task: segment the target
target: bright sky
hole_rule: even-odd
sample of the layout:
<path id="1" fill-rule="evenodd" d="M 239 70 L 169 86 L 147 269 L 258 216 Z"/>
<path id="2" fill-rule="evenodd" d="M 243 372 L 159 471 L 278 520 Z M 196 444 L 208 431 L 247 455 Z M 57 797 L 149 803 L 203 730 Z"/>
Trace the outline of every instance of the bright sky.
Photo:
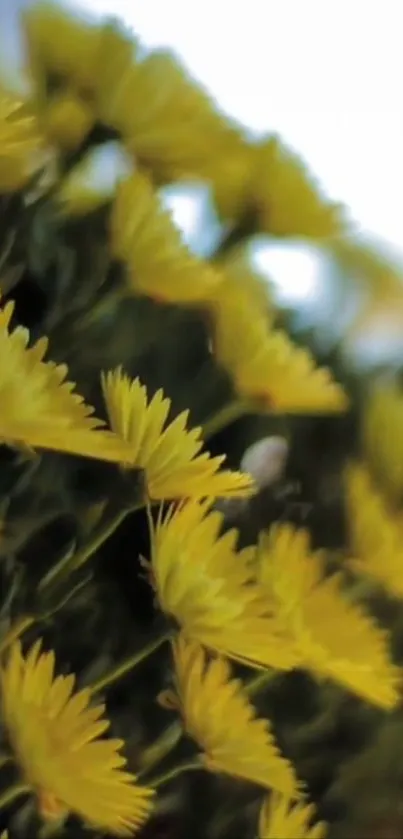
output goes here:
<path id="1" fill-rule="evenodd" d="M 231 0 L 205 0 L 201 3 L 179 0 L 81 0 L 81 4 L 97 12 L 119 14 L 151 45 L 168 45 L 177 50 L 191 69 L 211 90 L 226 110 L 256 130 L 276 130 L 305 156 L 331 194 L 349 204 L 352 212 L 366 229 L 375 231 L 403 250 L 402 215 L 403 177 L 403 101 L 401 91 L 403 64 L 401 45 L 401 3 L 397 0 L 293 0 L 250 0 L 236 4 Z"/>

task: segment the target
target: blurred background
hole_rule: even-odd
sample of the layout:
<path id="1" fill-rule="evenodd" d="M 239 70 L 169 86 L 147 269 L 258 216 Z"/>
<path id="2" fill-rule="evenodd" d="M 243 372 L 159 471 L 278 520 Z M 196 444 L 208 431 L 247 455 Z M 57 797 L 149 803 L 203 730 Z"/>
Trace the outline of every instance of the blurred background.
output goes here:
<path id="1" fill-rule="evenodd" d="M 147 47 L 171 47 L 219 102 L 221 108 L 257 134 L 275 131 L 303 157 L 331 199 L 345 203 L 358 231 L 392 262 L 392 274 L 403 276 L 403 247 L 401 197 L 403 193 L 403 107 L 400 87 L 402 75 L 400 5 L 396 0 L 374 0 L 369 4 L 361 0 L 280 0 L 251 0 L 234 3 L 229 0 L 206 0 L 202 3 L 183 0 L 109 0 L 63 0 L 96 16 L 108 14 L 118 16 L 138 34 Z M 330 265 L 319 248 L 281 242 L 258 254 L 259 268 L 276 288 L 281 304 L 309 312 L 308 321 L 318 317 L 327 333 L 336 301 L 328 299 Z M 354 337 L 354 347 L 349 348 L 350 360 L 379 363 L 391 358 L 400 360 L 403 349 L 403 308 L 388 303 L 371 313 L 370 328 Z M 200 192 L 175 188 L 167 190 L 164 198 L 190 246 L 207 256 L 215 241 L 214 221 Z M 10 55 L 16 46 L 9 24 L 19 7 L 31 4 L 36 0 L 0 0 L 0 20 L 2 38 L 0 61 L 10 67 Z M 338 326 L 344 335 L 356 301 L 348 299 L 338 313 Z M 369 267 L 379 287 L 383 282 L 383 267 Z M 349 265 L 345 277 L 361 267 Z"/>
<path id="2" fill-rule="evenodd" d="M 354 216 L 364 228 L 384 238 L 403 255 L 401 197 L 403 193 L 403 108 L 401 90 L 403 63 L 401 48 L 401 6 L 394 0 L 325 0 L 251 0 L 235 3 L 228 0 L 205 0 L 201 3 L 177 0 L 81 0 L 80 4 L 93 12 L 118 14 L 151 46 L 169 46 L 175 49 L 193 72 L 212 92 L 225 110 L 257 132 L 277 131 L 305 157 L 331 196 L 348 204 Z"/>
<path id="3" fill-rule="evenodd" d="M 361 0 L 280 0 L 252 0 L 236 3 L 225 0 L 206 0 L 202 3 L 183 0 L 80 0 L 91 13 L 119 14 L 150 47 L 169 46 L 175 50 L 193 73 L 217 99 L 222 108 L 256 133 L 276 131 L 304 158 L 330 197 L 346 204 L 359 229 L 395 261 L 403 274 L 403 247 L 401 197 L 403 193 L 403 109 L 400 86 L 402 74 L 400 4 L 392 0 L 374 0 L 370 4 Z M 284 304 L 307 310 L 315 297 L 315 310 L 324 306 L 321 289 L 329 274 L 321 256 L 309 249 L 282 245 L 271 249 L 264 265 Z M 359 366 L 396 359 L 402 349 L 400 316 L 388 310 L 376 316 L 370 329 L 356 338 L 352 354 Z M 189 240 L 195 239 L 206 226 L 200 223 L 197 198 L 177 193 L 170 200 L 171 210 Z"/>

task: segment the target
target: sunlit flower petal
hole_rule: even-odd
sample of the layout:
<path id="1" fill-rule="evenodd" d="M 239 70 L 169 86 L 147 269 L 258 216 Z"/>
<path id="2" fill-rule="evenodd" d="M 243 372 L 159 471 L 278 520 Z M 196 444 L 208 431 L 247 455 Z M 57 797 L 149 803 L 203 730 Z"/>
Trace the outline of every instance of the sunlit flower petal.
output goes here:
<path id="1" fill-rule="evenodd" d="M 346 470 L 346 509 L 349 527 L 350 545 L 354 558 L 348 563 L 356 572 L 366 575 L 385 588 L 388 593 L 395 597 L 403 598 L 403 518 L 400 512 L 389 509 L 388 505 L 374 484 L 371 476 L 364 463 L 351 463 Z"/>
<path id="2" fill-rule="evenodd" d="M 327 831 L 326 826 L 323 822 L 312 824 L 312 820 L 315 814 L 315 808 L 309 804 L 293 804 L 289 798 L 277 793 L 272 793 L 266 797 L 260 811 L 259 828 L 259 839 L 325 839 Z"/>
<path id="3" fill-rule="evenodd" d="M 37 796 L 39 809 L 44 818 L 58 819 L 71 812 L 76 813 L 93 826 L 110 831 L 117 836 L 131 836 L 147 819 L 151 811 L 153 790 L 137 785 L 135 776 L 123 770 L 126 762 L 119 753 L 123 744 L 121 740 L 99 739 L 109 727 L 109 721 L 103 717 L 104 705 L 90 706 L 91 692 L 86 689 L 74 694 L 74 676 L 54 676 L 55 657 L 53 652 L 42 653 L 40 643 L 35 644 L 25 658 L 22 654 L 20 643 L 12 645 L 7 662 L 0 671 L 3 718 L 18 762 L 25 779 Z"/>
<path id="4" fill-rule="evenodd" d="M 57 365 L 50 361 L 44 361 L 48 343 L 46 338 L 41 339 L 35 344 L 29 347 L 29 331 L 18 326 L 12 331 L 10 326 L 14 305 L 8 301 L 0 310 L 0 399 L 1 403 L 0 422 L 0 439 L 6 443 L 53 450 L 116 462 L 124 461 L 128 451 L 122 440 L 101 427 L 105 424 L 93 416 L 93 409 L 84 402 L 83 398 L 74 391 L 74 385 L 66 380 L 67 369 L 65 365 Z"/>
<path id="5" fill-rule="evenodd" d="M 214 327 L 213 350 L 218 362 L 229 372 L 240 395 L 260 403 L 272 412 L 287 413 L 330 413 L 345 411 L 349 402 L 342 388 L 334 381 L 328 369 L 315 367 L 315 362 L 308 351 L 295 346 L 285 333 L 278 331 L 269 331 L 267 318 L 257 314 L 255 304 L 241 303 L 237 296 L 225 295 L 216 299 L 214 310 Z"/>
<path id="6" fill-rule="evenodd" d="M 186 731 L 202 750 L 202 760 L 210 771 L 226 774 L 276 790 L 294 799 L 300 795 L 298 782 L 291 764 L 281 756 L 275 743 L 269 722 L 258 718 L 240 681 L 231 677 L 230 664 L 223 658 L 208 660 L 203 648 L 180 635 L 173 644 L 175 663 L 177 705 L 183 719 Z"/>
<path id="7" fill-rule="evenodd" d="M 90 105 L 72 91 L 67 89 L 60 92 L 52 97 L 43 116 L 42 121 L 47 138 L 58 146 L 69 151 L 75 150 L 84 140 L 90 131 L 94 123 L 94 114 Z"/>
<path id="8" fill-rule="evenodd" d="M 266 535 L 262 537 L 260 555 L 260 582 L 268 598 L 272 599 L 273 609 L 299 650 L 303 666 L 311 670 L 320 677 L 333 679 L 349 690 L 370 702 L 388 709 L 395 707 L 399 697 L 400 670 L 393 665 L 388 648 L 388 636 L 370 617 L 358 603 L 350 602 L 341 587 L 339 575 L 325 576 L 321 553 L 311 552 L 308 531 L 295 529 L 290 525 L 277 525 Z"/>
<path id="9" fill-rule="evenodd" d="M 164 210 L 158 196 L 154 191 L 150 182 L 145 175 L 138 173 L 126 179 L 119 186 L 112 213 L 111 226 L 111 246 L 114 257 L 126 264 L 129 290 L 168 302 L 188 304 L 201 304 L 214 298 L 222 281 L 220 272 L 207 263 L 200 260 L 190 252 L 181 239 L 181 235 L 168 212 Z"/>
<path id="10" fill-rule="evenodd" d="M 30 50 L 46 71 L 60 76 L 70 83 L 90 91 L 93 87 L 95 70 L 101 36 L 101 27 L 96 19 L 90 15 L 77 4 L 73 7 L 50 0 L 39 0 L 28 7 L 24 15 L 25 26 Z"/>
<path id="11" fill-rule="evenodd" d="M 181 626 L 188 636 L 210 648 L 237 660 L 256 666 L 288 669 L 294 666 L 298 660 L 292 643 L 287 643 L 279 630 L 275 617 L 270 614 L 267 602 L 254 582 L 254 547 L 236 551 L 238 534 L 235 529 L 220 535 L 224 517 L 217 511 L 209 512 L 208 502 L 188 501 L 175 510 L 173 506 L 163 520 L 159 521 L 152 536 L 152 573 L 161 609 Z"/>
<path id="12" fill-rule="evenodd" d="M 364 448 L 370 465 L 390 498 L 393 502 L 399 504 L 403 497 L 403 393 L 395 382 L 388 382 L 373 388 L 363 410 L 363 427 L 362 432 Z"/>
<path id="13" fill-rule="evenodd" d="M 38 126 L 34 117 L 27 105 L 7 95 L 0 90 L 0 192 L 5 193 L 21 189 L 39 168 L 44 161 L 44 152 L 43 139 L 40 134 Z"/>
<path id="14" fill-rule="evenodd" d="M 128 464 L 145 471 L 149 497 L 153 499 L 166 499 L 188 496 L 247 496 L 253 492 L 254 485 L 250 475 L 220 469 L 225 457 L 212 457 L 207 453 L 200 454 L 203 444 L 200 428 L 187 429 L 188 411 L 183 412 L 172 421 L 167 423 L 171 404 L 160 389 L 149 402 L 146 387 L 137 379 L 132 381 L 120 368 L 101 377 L 106 405 L 112 429 L 126 442 L 130 451 Z"/>
<path id="15" fill-rule="evenodd" d="M 260 229 L 268 232 L 275 236 L 305 237 L 317 239 L 332 237 L 344 231 L 346 227 L 343 207 L 330 201 L 324 195 L 321 189 L 307 169 L 301 159 L 276 136 L 271 136 L 256 144 L 256 158 L 254 179 L 252 189 L 254 205 L 258 215 Z"/>

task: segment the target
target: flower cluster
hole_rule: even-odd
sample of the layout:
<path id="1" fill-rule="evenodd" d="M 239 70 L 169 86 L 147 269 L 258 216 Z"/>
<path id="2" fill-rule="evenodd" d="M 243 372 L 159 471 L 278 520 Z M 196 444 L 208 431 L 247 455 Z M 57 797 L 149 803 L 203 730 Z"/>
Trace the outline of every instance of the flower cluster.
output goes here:
<path id="1" fill-rule="evenodd" d="M 29 615 L 12 598 L 26 559 L 4 549 L 15 576 L 0 621 L 0 708 L 7 752 L 19 773 L 19 782 L 0 796 L 0 807 L 6 808 L 21 795 L 33 796 L 40 818 L 57 831 L 73 816 L 90 829 L 128 838 L 159 814 L 160 788 L 188 769 L 231 778 L 256 790 L 260 815 L 255 822 L 259 839 L 323 839 L 326 829 L 309 797 L 309 785 L 270 716 L 254 706 L 257 691 L 301 670 L 317 689 L 327 688 L 386 714 L 400 703 L 401 671 L 391 655 L 391 639 L 351 583 L 351 578 L 381 587 L 393 598 L 403 597 L 401 496 L 403 491 L 402 396 L 397 385 L 379 385 L 366 399 L 362 431 L 362 457 L 345 468 L 345 496 L 350 541 L 341 558 L 314 548 L 309 528 L 267 518 L 246 547 L 240 527 L 229 527 L 228 509 L 248 513 L 260 491 L 278 480 L 288 444 L 268 446 L 256 439 L 236 469 L 210 438 L 240 417 L 260 420 L 345 414 L 351 399 L 328 367 L 319 367 L 309 349 L 297 345 L 279 323 L 273 300 L 245 257 L 244 231 L 320 241 L 340 260 L 356 255 L 343 209 L 325 198 L 299 159 L 275 136 L 254 141 L 217 109 L 215 102 L 168 51 L 146 49 L 116 19 L 90 21 L 51 2 L 39 2 L 25 9 L 20 22 L 27 48 L 27 92 L 18 97 L 3 78 L 0 84 L 0 208 L 19 207 L 15 236 L 0 259 L 0 445 L 35 470 L 51 454 L 74 458 L 108 468 L 114 477 L 81 518 L 66 552 L 35 583 Z M 145 559 L 127 535 L 135 575 L 137 562 L 145 566 L 153 600 L 152 617 L 165 631 L 103 675 L 69 661 L 50 637 L 64 607 L 88 581 L 74 576 L 86 563 L 96 577 L 98 551 L 124 522 L 141 511 L 147 525 L 148 555 Z M 173 323 L 172 335 L 187 316 L 189 339 L 200 326 L 205 363 L 224 383 L 225 398 L 207 420 L 196 423 L 185 397 L 177 410 L 175 397 L 148 370 L 137 324 L 129 322 L 131 352 L 115 364 L 94 363 L 97 379 L 86 384 L 72 370 L 68 355 L 75 340 L 85 361 L 85 326 L 115 330 L 114 313 L 134 303 Z M 161 647 L 165 654 L 159 704 L 175 714 L 175 723 L 133 758 L 128 737 L 114 737 L 114 711 L 108 705 L 108 688 Z M 209 259 L 199 257 L 186 243 L 161 198 L 161 187 L 194 179 L 208 183 L 222 228 L 232 233 Z M 49 214 L 53 218 L 49 240 L 59 255 L 38 258 L 34 268 L 51 303 L 32 330 L 20 314 L 18 288 L 6 284 L 24 262 L 27 226 L 37 247 Z M 98 254 L 92 290 L 76 281 L 72 308 L 59 274 L 83 273 L 79 258 L 88 248 L 87 263 Z M 193 758 L 157 775 L 154 766 L 172 754 L 183 737 L 190 741 Z M 153 345 L 152 316 L 143 329 Z M 129 715 L 134 722 L 136 701 L 131 695 Z"/>

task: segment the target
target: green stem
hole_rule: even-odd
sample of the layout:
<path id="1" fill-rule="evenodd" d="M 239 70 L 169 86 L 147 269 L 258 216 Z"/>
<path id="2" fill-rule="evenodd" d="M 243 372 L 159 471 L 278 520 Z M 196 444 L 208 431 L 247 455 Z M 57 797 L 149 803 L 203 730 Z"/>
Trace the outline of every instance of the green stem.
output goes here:
<path id="1" fill-rule="evenodd" d="M 8 788 L 4 794 L 0 798 L 0 810 L 14 802 L 17 798 L 23 795 L 29 794 L 31 790 L 30 786 L 23 784 L 17 784 Z"/>
<path id="2" fill-rule="evenodd" d="M 91 693 L 96 693 L 113 684 L 132 670 L 141 663 L 172 637 L 172 630 L 169 631 L 155 639 L 134 655 L 124 660 L 121 664 L 114 668 L 108 673 L 94 684 L 90 686 Z"/>
<path id="3" fill-rule="evenodd" d="M 50 585 L 59 581 L 82 566 L 102 545 L 115 531 L 133 509 L 124 508 L 107 517 L 94 531 L 88 542 L 81 547 L 75 554 L 64 556 L 43 578 L 39 584 L 39 592 L 45 589 Z"/>
<path id="4" fill-rule="evenodd" d="M 13 625 L 0 644 L 0 655 L 13 643 L 18 640 L 23 633 L 35 623 L 36 617 L 27 615 L 19 619 L 15 625 Z"/>
<path id="5" fill-rule="evenodd" d="M 268 670 L 260 671 L 246 684 L 246 692 L 252 697 L 256 694 L 271 681 L 278 675 L 279 671 L 273 669 Z"/>
<path id="6" fill-rule="evenodd" d="M 139 776 L 141 777 L 164 759 L 173 749 L 182 737 L 183 731 L 182 725 L 176 720 L 171 725 L 167 727 L 155 741 L 147 748 L 142 752 Z"/>
<path id="7" fill-rule="evenodd" d="M 236 420 L 252 412 L 253 409 L 249 403 L 241 400 L 234 400 L 223 407 L 214 415 L 203 424 L 203 436 L 205 440 L 207 440 Z"/>
<path id="8" fill-rule="evenodd" d="M 10 762 L 12 761 L 12 759 L 11 755 L 0 755 L 0 769 L 1 769 Z"/>
<path id="9" fill-rule="evenodd" d="M 164 785 L 183 773 L 190 771 L 199 770 L 203 768 L 200 760 L 195 760 L 191 762 L 179 764 L 172 769 L 159 776 L 154 780 L 150 780 L 149 783 L 153 788 L 158 788 Z"/>

